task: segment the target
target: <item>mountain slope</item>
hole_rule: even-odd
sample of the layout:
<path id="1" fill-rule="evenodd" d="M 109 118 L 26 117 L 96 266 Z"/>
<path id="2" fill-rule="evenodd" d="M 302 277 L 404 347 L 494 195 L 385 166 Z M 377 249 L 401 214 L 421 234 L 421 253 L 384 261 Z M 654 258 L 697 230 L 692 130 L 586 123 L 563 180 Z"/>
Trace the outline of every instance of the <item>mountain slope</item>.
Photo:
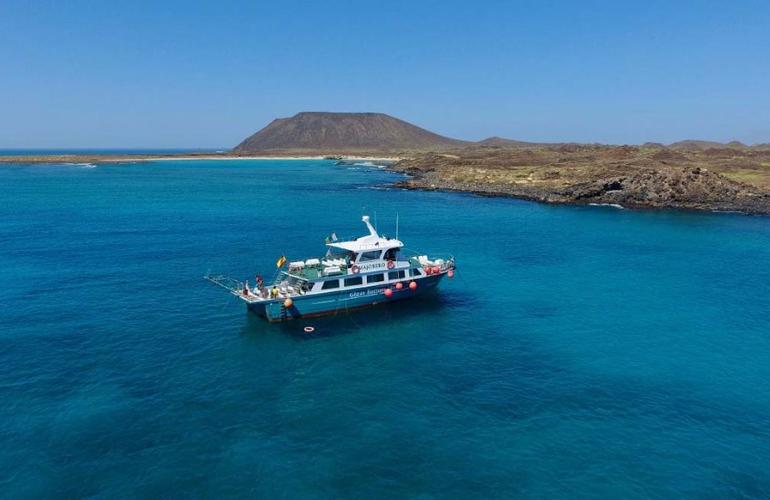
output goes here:
<path id="1" fill-rule="evenodd" d="M 521 147 L 538 146 L 542 146 L 543 144 L 531 142 L 521 141 L 494 136 L 478 141 L 476 144 L 480 146 L 491 147 Z"/>
<path id="2" fill-rule="evenodd" d="M 677 142 L 668 145 L 669 148 L 673 149 L 688 150 L 692 151 L 703 150 L 714 148 L 718 149 L 722 148 L 743 149 L 749 147 L 738 141 L 733 141 L 726 143 L 722 143 L 713 141 L 691 140 L 685 140 Z"/>
<path id="3" fill-rule="evenodd" d="M 292 117 L 277 119 L 239 144 L 233 151 L 240 153 L 297 150 L 321 152 L 422 150 L 431 149 L 443 149 L 462 146 L 468 143 L 439 135 L 388 115 L 380 113 L 301 112 Z"/>
<path id="4" fill-rule="evenodd" d="M 502 138 L 497 136 L 493 136 L 479 141 L 474 144 L 484 147 L 513 148 L 542 147 L 548 147 L 561 146 L 567 144 L 573 144 L 571 143 L 551 143 L 531 142 Z"/>

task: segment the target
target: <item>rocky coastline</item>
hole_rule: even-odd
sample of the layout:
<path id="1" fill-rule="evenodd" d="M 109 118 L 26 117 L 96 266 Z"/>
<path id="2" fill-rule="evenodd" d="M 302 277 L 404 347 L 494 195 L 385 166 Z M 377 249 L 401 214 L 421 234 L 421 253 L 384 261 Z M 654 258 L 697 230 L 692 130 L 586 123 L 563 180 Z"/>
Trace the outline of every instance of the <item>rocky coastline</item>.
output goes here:
<path id="1" fill-rule="evenodd" d="M 555 204 L 613 205 L 630 208 L 667 209 L 732 212 L 770 216 L 770 151 L 752 152 L 731 151 L 722 153 L 702 151 L 685 153 L 658 148 L 588 146 L 509 150 L 469 150 L 446 154 L 425 154 L 402 160 L 391 166 L 392 170 L 409 175 L 406 179 L 395 184 L 400 188 L 466 192 L 489 196 L 504 196 Z"/>

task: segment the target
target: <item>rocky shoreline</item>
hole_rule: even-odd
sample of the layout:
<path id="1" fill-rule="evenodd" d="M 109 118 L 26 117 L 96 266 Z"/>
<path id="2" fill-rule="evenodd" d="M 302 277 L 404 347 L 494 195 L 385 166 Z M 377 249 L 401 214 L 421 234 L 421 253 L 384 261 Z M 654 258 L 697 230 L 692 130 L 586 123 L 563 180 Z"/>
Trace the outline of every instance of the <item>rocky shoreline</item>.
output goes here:
<path id="1" fill-rule="evenodd" d="M 740 170 L 730 169 L 740 162 L 732 151 L 726 166 L 707 155 L 695 154 L 685 155 L 662 150 L 651 152 L 633 148 L 624 152 L 618 148 L 588 147 L 588 151 L 578 147 L 568 151 L 534 150 L 508 151 L 476 151 L 457 154 L 427 154 L 400 161 L 391 166 L 392 170 L 409 175 L 406 179 L 395 184 L 399 187 L 409 189 L 455 191 L 490 196 L 504 196 L 555 204 L 610 205 L 630 208 L 671 209 L 730 212 L 770 216 L 770 191 L 765 186 L 770 170 L 763 161 L 758 161 L 754 177 L 745 173 L 749 165 L 745 160 Z M 754 183 L 743 182 L 732 177 L 753 179 Z"/>

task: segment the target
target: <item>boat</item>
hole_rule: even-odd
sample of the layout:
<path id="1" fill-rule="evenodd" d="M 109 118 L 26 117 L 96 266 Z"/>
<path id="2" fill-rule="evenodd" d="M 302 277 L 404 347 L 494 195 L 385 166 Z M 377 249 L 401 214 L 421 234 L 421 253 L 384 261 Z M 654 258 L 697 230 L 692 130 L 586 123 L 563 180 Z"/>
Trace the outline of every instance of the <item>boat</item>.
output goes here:
<path id="1" fill-rule="evenodd" d="M 456 260 L 452 256 L 430 257 L 406 250 L 402 241 L 379 234 L 366 215 L 362 219 L 369 233 L 356 239 L 338 240 L 335 234 L 325 240 L 327 253 L 322 257 L 288 262 L 283 256 L 276 263 L 278 270 L 271 283 L 266 283 L 259 275 L 253 288 L 248 281 L 241 282 L 221 275 L 206 275 L 206 279 L 224 288 L 247 304 L 248 310 L 272 322 L 336 314 L 420 296 L 434 290 L 445 276 L 454 277 Z"/>

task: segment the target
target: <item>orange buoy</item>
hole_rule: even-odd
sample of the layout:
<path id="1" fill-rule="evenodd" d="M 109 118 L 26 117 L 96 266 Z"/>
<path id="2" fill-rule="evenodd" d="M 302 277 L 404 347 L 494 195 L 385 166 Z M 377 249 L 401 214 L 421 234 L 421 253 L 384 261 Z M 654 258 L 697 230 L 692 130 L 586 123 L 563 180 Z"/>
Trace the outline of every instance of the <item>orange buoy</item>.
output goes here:
<path id="1" fill-rule="evenodd" d="M 435 274 L 439 274 L 441 271 L 439 266 L 435 266 L 433 271 L 434 273 Z"/>
<path id="2" fill-rule="evenodd" d="M 453 278 L 454 276 L 454 271 L 455 270 L 451 269 L 447 271 L 447 275 L 449 278 Z"/>
<path id="3" fill-rule="evenodd" d="M 390 297 L 394 294 L 393 293 L 392 289 L 388 288 L 387 287 L 384 291 L 385 298 L 386 297 Z"/>
<path id="4" fill-rule="evenodd" d="M 403 287 L 403 283 L 399 282 L 397 283 L 396 283 L 395 287 L 397 290 L 401 290 Z"/>
<path id="5" fill-rule="evenodd" d="M 293 304 L 293 300 L 290 298 L 286 298 L 284 302 L 283 303 L 284 307 L 288 309 L 289 308 L 291 308 Z"/>
<path id="6" fill-rule="evenodd" d="M 409 287 L 412 291 L 413 290 L 417 289 L 417 283 L 415 281 L 411 281 L 409 285 Z"/>

